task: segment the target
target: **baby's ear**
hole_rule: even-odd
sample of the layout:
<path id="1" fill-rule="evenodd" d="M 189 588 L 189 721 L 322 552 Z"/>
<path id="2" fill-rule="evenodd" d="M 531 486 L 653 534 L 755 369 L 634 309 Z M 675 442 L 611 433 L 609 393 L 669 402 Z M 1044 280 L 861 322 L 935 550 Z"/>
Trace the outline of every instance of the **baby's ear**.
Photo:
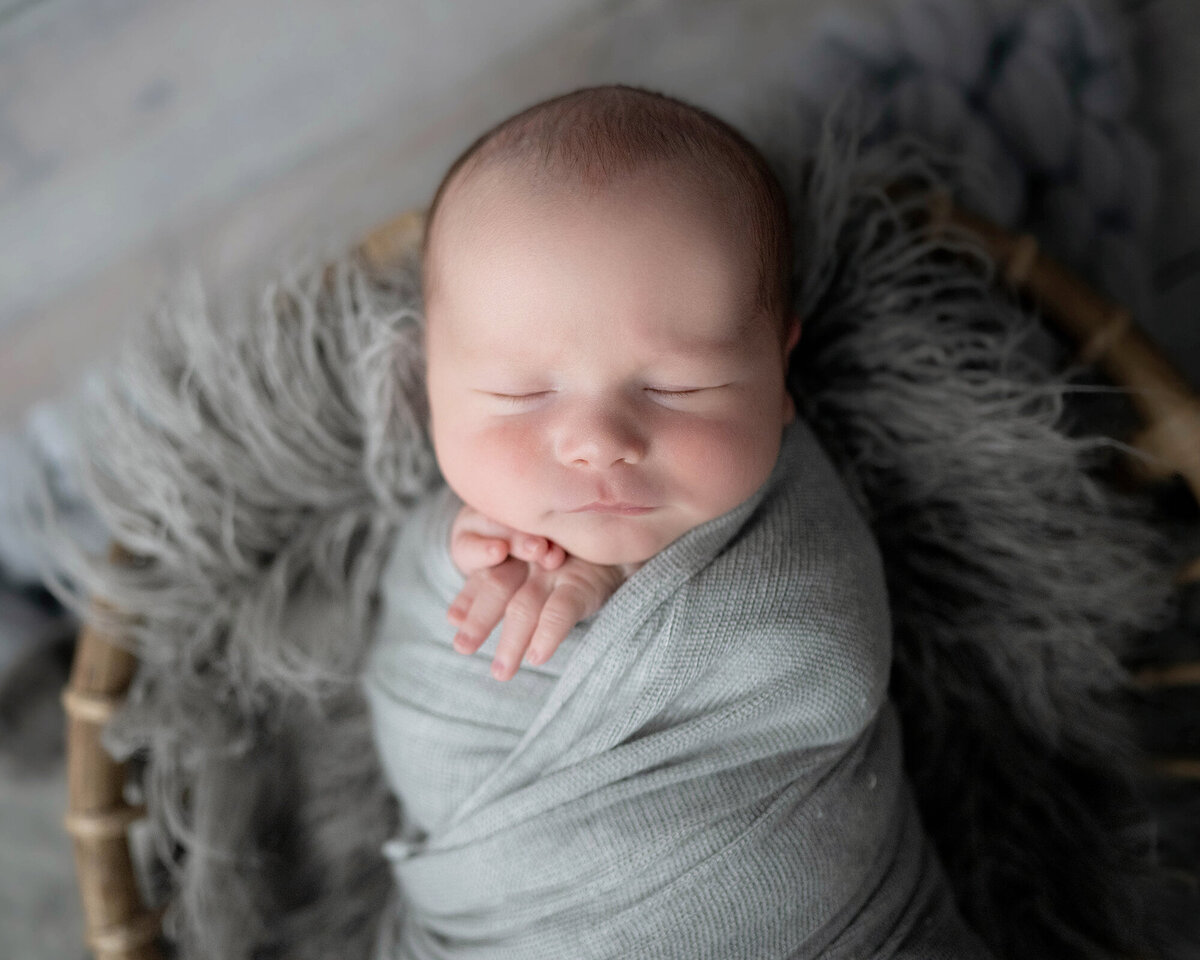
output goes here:
<path id="1" fill-rule="evenodd" d="M 793 421 L 797 414 L 795 403 L 786 383 L 787 374 L 790 356 L 800 337 L 802 329 L 802 322 L 798 314 L 794 314 L 787 320 L 787 337 L 784 355 L 784 372 L 785 382 L 783 388 L 782 420 L 785 426 Z"/>
<path id="2" fill-rule="evenodd" d="M 785 354 L 789 356 L 797 343 L 801 335 L 802 327 L 802 322 L 799 314 L 793 314 L 788 321 L 788 330 Z"/>
<path id="3" fill-rule="evenodd" d="M 783 393 L 781 410 L 782 424 L 785 426 L 794 421 L 797 415 L 797 411 L 794 399 L 785 386 Z"/>

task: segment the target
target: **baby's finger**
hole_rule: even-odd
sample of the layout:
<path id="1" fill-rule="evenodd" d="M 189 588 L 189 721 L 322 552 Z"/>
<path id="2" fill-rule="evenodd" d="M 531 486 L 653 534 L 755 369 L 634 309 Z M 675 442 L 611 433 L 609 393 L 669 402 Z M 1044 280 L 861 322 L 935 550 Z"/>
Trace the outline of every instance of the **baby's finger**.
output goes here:
<path id="1" fill-rule="evenodd" d="M 512 543 L 511 550 L 513 554 L 530 563 L 536 563 L 542 570 L 551 571 L 557 569 L 565 561 L 566 553 L 562 547 L 546 538 L 534 535 L 523 534 L 514 536 Z"/>
<path id="2" fill-rule="evenodd" d="M 539 563 L 549 550 L 550 542 L 545 538 L 540 536 L 527 534 L 517 534 L 512 539 L 510 548 L 513 555 L 529 563 Z"/>
<path id="3" fill-rule="evenodd" d="M 530 577 L 512 597 L 505 608 L 503 624 L 492 666 L 492 672 L 496 679 L 503 681 L 510 679 L 518 670 L 522 656 L 538 623 L 540 613 L 545 603 L 548 586 L 536 578 Z"/>
<path id="4" fill-rule="evenodd" d="M 457 627 L 464 620 L 472 605 L 480 583 L 476 577 L 469 576 L 463 587 L 455 597 L 447 611 L 447 620 Z"/>
<path id="5" fill-rule="evenodd" d="M 503 616 L 507 603 L 527 577 L 529 566 L 516 558 L 510 558 L 497 566 L 476 572 L 468 579 L 478 581 L 470 607 L 453 641 L 454 649 L 461 653 L 472 653 L 482 645 Z"/>
<path id="6" fill-rule="evenodd" d="M 565 550 L 558 544 L 551 542 L 547 552 L 540 562 L 542 569 L 548 571 L 552 571 L 557 569 L 565 562 L 566 556 Z"/>
<path id="7" fill-rule="evenodd" d="M 472 531 L 462 530 L 453 538 L 451 545 L 451 555 L 456 566 L 466 574 L 481 569 L 494 566 L 502 561 L 509 555 L 509 542 L 502 538 L 480 534 Z"/>
<path id="8" fill-rule="evenodd" d="M 570 585 L 558 584 L 543 605 L 536 629 L 531 639 L 526 657 L 527 662 L 537 665 L 546 662 L 585 613 L 586 604 L 585 599 L 579 591 Z"/>

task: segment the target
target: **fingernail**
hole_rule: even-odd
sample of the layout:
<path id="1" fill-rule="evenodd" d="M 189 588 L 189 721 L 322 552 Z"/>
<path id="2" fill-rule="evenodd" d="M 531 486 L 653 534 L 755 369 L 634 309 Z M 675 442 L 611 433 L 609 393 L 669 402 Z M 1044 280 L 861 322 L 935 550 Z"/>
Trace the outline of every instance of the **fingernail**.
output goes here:
<path id="1" fill-rule="evenodd" d="M 525 655 L 525 661 L 533 665 L 540 665 L 544 659 L 542 652 L 539 650 L 529 649 Z"/>
<path id="2" fill-rule="evenodd" d="M 492 665 L 491 672 L 494 677 L 499 680 L 503 680 L 507 665 L 503 660 L 496 659 Z"/>
<path id="3" fill-rule="evenodd" d="M 453 646 L 456 651 L 462 653 L 467 652 L 466 648 L 470 645 L 471 639 L 465 634 L 460 632 L 455 635 L 453 642 Z"/>

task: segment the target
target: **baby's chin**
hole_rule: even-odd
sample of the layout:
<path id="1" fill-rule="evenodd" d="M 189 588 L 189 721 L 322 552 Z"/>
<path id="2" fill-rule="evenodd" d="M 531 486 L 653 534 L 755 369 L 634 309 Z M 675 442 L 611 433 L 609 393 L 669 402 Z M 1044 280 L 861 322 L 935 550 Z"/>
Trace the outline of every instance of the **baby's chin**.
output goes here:
<path id="1" fill-rule="evenodd" d="M 640 565 L 662 550 L 670 541 L 664 541 L 662 536 L 654 536 L 648 532 L 634 531 L 622 532 L 613 531 L 601 533 L 564 533 L 556 540 L 568 554 L 599 565 Z"/>

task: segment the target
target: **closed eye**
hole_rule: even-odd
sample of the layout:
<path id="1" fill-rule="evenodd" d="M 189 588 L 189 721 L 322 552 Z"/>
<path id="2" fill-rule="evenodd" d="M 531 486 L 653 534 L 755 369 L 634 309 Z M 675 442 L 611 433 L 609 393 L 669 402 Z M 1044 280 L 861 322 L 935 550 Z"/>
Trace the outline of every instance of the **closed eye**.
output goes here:
<path id="1" fill-rule="evenodd" d="M 669 389 L 646 387 L 646 391 L 660 397 L 681 398 L 700 393 L 709 388 L 673 389 Z"/>
<path id="2" fill-rule="evenodd" d="M 552 394 L 554 390 L 547 390 L 518 394 L 513 394 L 488 391 L 478 391 L 507 405 L 517 406 L 526 404 Z M 675 399 L 682 399 L 716 389 L 717 387 L 676 389 L 645 387 L 646 392 L 662 398 Z"/>
<path id="3" fill-rule="evenodd" d="M 513 405 L 517 405 L 531 401 L 549 394 L 553 391 L 541 391 L 522 394 L 509 394 L 486 391 L 482 391 L 488 396 Z"/>

